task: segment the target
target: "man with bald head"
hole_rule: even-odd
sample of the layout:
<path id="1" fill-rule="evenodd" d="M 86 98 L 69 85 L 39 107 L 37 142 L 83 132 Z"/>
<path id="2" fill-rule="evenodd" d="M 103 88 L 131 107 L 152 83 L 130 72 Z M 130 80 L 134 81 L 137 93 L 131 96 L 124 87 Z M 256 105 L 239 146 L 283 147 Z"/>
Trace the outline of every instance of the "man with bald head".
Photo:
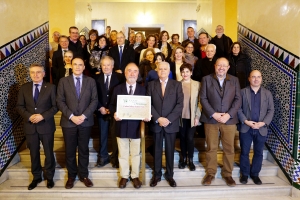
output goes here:
<path id="1" fill-rule="evenodd" d="M 141 183 L 139 179 L 140 163 L 140 120 L 124 120 L 120 119 L 116 112 L 117 102 L 117 95 L 137 95 L 144 96 L 146 92 L 145 88 L 136 82 L 139 74 L 139 69 L 135 63 L 130 63 L 125 67 L 125 72 L 126 82 L 119 85 L 115 87 L 110 104 L 109 109 L 114 118 L 116 122 L 115 124 L 116 126 L 115 131 L 116 133 L 119 152 L 119 157 L 118 155 L 120 172 L 121 179 L 119 183 L 119 188 L 125 188 L 130 174 L 134 187 L 137 189 L 141 187 Z M 144 121 L 149 121 L 149 119 L 145 119 Z M 131 173 L 130 170 L 130 162 L 131 164 Z"/>
<path id="2" fill-rule="evenodd" d="M 117 32 L 117 45 L 111 48 L 108 55 L 112 57 L 114 60 L 114 71 L 118 73 L 124 73 L 125 68 L 127 65 L 128 64 L 135 61 L 135 54 L 134 49 L 127 44 L 125 44 L 125 36 L 123 32 L 119 32 L 118 34 Z"/>
<path id="3" fill-rule="evenodd" d="M 262 182 L 259 177 L 259 173 L 262 165 L 264 144 L 268 133 L 268 126 L 271 122 L 274 114 L 274 108 L 273 97 L 270 91 L 265 88 L 261 86 L 262 82 L 262 77 L 261 72 L 257 70 L 253 70 L 250 74 L 248 79 L 251 85 L 241 90 L 242 101 L 242 105 L 238 112 L 238 116 L 240 123 L 239 129 L 240 135 L 239 134 L 241 151 L 240 158 L 240 181 L 242 184 L 246 184 L 248 180 L 248 176 L 250 176 L 255 184 L 259 185 L 263 183 Z M 253 141 L 253 149 L 254 153 L 252 161 L 252 165 L 250 167 L 249 155 L 250 149 Z"/>
<path id="4" fill-rule="evenodd" d="M 215 64 L 215 72 L 202 78 L 200 93 L 200 101 L 202 105 L 202 113 L 200 119 L 200 121 L 204 123 L 204 127 L 207 147 L 206 150 L 206 175 L 203 180 L 203 185 L 210 185 L 217 171 L 217 156 L 219 133 L 220 132 L 223 150 L 223 166 L 221 172 L 223 178 L 228 186 L 235 186 L 236 184 L 232 177 L 232 173 L 234 161 L 234 141 L 236 130 L 236 125 L 238 122 L 237 112 L 241 105 L 241 97 L 239 81 L 236 77 L 227 74 L 229 67 L 229 61 L 223 57 L 218 59 Z"/>
<path id="5" fill-rule="evenodd" d="M 163 138 L 165 138 L 166 171 L 164 175 L 165 178 L 168 182 L 171 187 L 177 187 L 175 180 L 173 179 L 174 157 L 176 134 L 179 130 L 179 119 L 181 115 L 183 107 L 183 97 L 182 86 L 180 82 L 173 80 L 168 78 L 170 71 L 170 67 L 169 63 L 165 62 L 161 62 L 158 66 L 158 70 L 157 71 L 159 79 L 149 82 L 147 89 L 147 96 L 151 96 L 151 110 L 152 118 L 150 124 L 150 129 L 153 133 L 153 138 L 155 147 L 154 156 L 154 171 L 153 176 L 150 182 L 150 187 L 155 187 L 160 180 L 161 182 L 162 171 L 162 160 L 163 142 Z"/>
<path id="6" fill-rule="evenodd" d="M 225 35 L 224 32 L 224 27 L 222 25 L 218 25 L 215 30 L 216 34 L 216 35 L 213 39 L 212 37 L 211 43 L 216 45 L 217 46 L 217 50 L 216 55 L 219 57 L 228 57 L 228 56 L 230 52 L 230 48 L 233 43 L 231 38 Z"/>

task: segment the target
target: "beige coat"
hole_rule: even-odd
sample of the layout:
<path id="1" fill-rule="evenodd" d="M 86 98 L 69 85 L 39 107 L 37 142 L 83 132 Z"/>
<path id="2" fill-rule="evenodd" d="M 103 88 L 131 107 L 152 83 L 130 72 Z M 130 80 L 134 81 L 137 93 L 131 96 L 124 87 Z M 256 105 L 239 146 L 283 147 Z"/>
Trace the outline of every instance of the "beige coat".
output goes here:
<path id="1" fill-rule="evenodd" d="M 194 120 L 195 118 L 199 119 L 201 115 L 202 106 L 201 106 L 200 102 L 200 98 L 199 94 L 201 85 L 201 83 L 197 81 L 195 81 L 191 79 L 191 85 L 190 89 L 191 95 L 190 101 L 191 109 L 191 127 L 195 126 L 194 125 Z M 182 126 L 182 120 L 180 120 L 180 126 Z M 199 125 L 201 125 L 200 121 L 198 124 Z M 183 82 L 183 81 L 184 80 L 180 81 Z"/>

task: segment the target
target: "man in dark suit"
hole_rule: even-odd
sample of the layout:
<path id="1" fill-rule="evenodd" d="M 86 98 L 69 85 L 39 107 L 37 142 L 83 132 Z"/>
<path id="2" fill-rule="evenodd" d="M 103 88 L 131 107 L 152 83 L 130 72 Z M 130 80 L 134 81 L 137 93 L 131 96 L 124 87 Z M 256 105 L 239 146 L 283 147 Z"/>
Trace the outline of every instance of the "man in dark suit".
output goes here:
<path id="1" fill-rule="evenodd" d="M 170 65 L 166 62 L 159 63 L 157 74 L 158 72 L 159 79 L 151 82 L 148 84 L 147 93 L 146 95 L 151 97 L 151 109 L 152 119 L 150 123 L 150 129 L 153 133 L 154 145 L 155 143 L 154 152 L 154 174 L 150 182 L 150 187 L 155 187 L 161 179 L 162 173 L 161 171 L 162 167 L 163 136 L 165 139 L 166 171 L 164 177 L 168 182 L 171 187 L 176 187 L 176 183 L 174 179 L 173 180 L 174 156 L 176 134 L 179 130 L 179 119 L 181 115 L 183 107 L 183 99 L 182 84 L 174 80 L 168 79 L 168 77 L 170 70 Z"/>
<path id="2" fill-rule="evenodd" d="M 74 185 L 75 179 L 78 171 L 79 180 L 84 183 L 86 187 L 92 187 L 93 185 L 92 181 L 88 177 L 89 151 L 88 145 L 90 137 L 91 129 L 94 124 L 94 119 L 93 114 L 96 109 L 98 102 L 97 89 L 95 80 L 82 74 L 84 69 L 85 69 L 84 62 L 81 58 L 74 58 L 72 61 L 72 70 L 73 74 L 70 76 L 64 77 L 60 79 L 57 91 L 57 105 L 62 114 L 60 122 L 64 136 L 65 146 L 66 165 L 68 172 L 68 180 L 65 187 L 70 190 Z M 78 168 L 77 170 L 76 155 L 76 149 L 78 146 Z"/>
<path id="3" fill-rule="evenodd" d="M 110 114 L 109 105 L 112 93 L 114 88 L 118 85 L 123 82 L 123 77 L 120 73 L 113 72 L 114 62 L 113 58 L 107 56 L 103 56 L 100 62 L 101 66 L 102 72 L 96 77 L 96 81 L 98 94 L 98 104 L 96 113 L 98 118 L 98 122 L 100 134 L 100 143 L 97 164 L 98 167 L 106 165 L 110 161 L 109 156 L 107 148 L 107 142 L 110 124 L 112 120 Z M 111 157 L 113 165 L 117 168 L 118 160 L 118 151 L 117 140 L 113 130 L 113 134 L 112 139 L 113 152 Z"/>
<path id="4" fill-rule="evenodd" d="M 31 161 L 31 171 L 33 175 L 33 182 L 28 186 L 28 190 L 34 189 L 42 180 L 42 168 L 40 158 L 40 141 L 42 142 L 45 156 L 44 173 L 45 177 L 47 177 L 47 187 L 51 189 L 54 185 L 53 178 L 55 171 L 55 160 L 53 152 L 54 137 L 54 133 L 56 129 L 54 120 L 54 116 L 57 112 L 57 108 L 55 100 L 56 87 L 52 84 L 42 81 L 45 74 L 44 67 L 38 64 L 33 64 L 29 67 L 29 71 L 32 81 L 23 85 L 20 89 L 16 106 L 17 111 L 24 118 L 24 130 L 26 137 L 27 145 L 30 151 Z"/>
<path id="5" fill-rule="evenodd" d="M 203 181 L 203 185 L 210 185 L 217 171 L 217 156 L 219 133 L 220 132 L 223 150 L 223 165 L 221 173 L 222 176 L 228 186 L 235 186 L 236 184 L 232 177 L 232 173 L 234 161 L 234 141 L 236 130 L 236 124 L 238 123 L 237 112 L 241 105 L 241 98 L 239 81 L 236 77 L 226 74 L 230 66 L 227 58 L 218 58 L 215 64 L 215 73 L 206 76 L 202 78 L 200 93 L 200 100 L 202 107 L 202 113 L 200 118 L 200 122 L 204 122 L 204 127 L 205 131 L 207 148 L 206 149 L 206 175 Z"/>
<path id="6" fill-rule="evenodd" d="M 110 110 L 116 121 L 116 132 L 119 151 L 119 155 L 120 173 L 121 179 L 119 183 L 119 188 L 125 188 L 130 174 L 134 187 L 137 189 L 141 187 L 141 183 L 139 179 L 140 165 L 140 120 L 124 120 L 120 119 L 116 112 L 117 100 L 117 95 L 137 95 L 144 96 L 146 92 L 145 88 L 136 82 L 139 74 L 139 69 L 135 63 L 130 63 L 126 66 L 125 71 L 126 83 L 116 86 L 113 93 L 110 105 Z M 149 119 L 145 119 L 144 121 L 149 121 Z M 130 170 L 130 162 L 131 164 L 131 173 Z"/>
<path id="7" fill-rule="evenodd" d="M 54 51 L 52 61 L 52 71 L 51 69 L 52 75 L 52 79 L 53 83 L 57 86 L 60 78 L 64 77 L 65 75 L 65 71 L 64 54 L 70 49 L 68 48 L 69 42 L 68 37 L 64 35 L 62 35 L 61 37 L 60 35 L 59 41 L 60 49 L 59 47 L 57 51 Z"/>
<path id="8" fill-rule="evenodd" d="M 125 37 L 124 33 L 120 32 L 118 33 L 117 34 L 117 45 L 111 48 L 108 55 L 112 57 L 114 60 L 114 71 L 118 73 L 124 73 L 124 70 L 127 65 L 128 64 L 135 61 L 135 54 L 134 49 L 127 44 L 125 44 Z"/>
<path id="9" fill-rule="evenodd" d="M 240 132 L 239 136 L 240 140 L 241 153 L 240 156 L 240 181 L 242 184 L 246 184 L 248 180 L 249 174 L 255 184 L 259 185 L 263 184 L 259 177 L 259 173 L 261 169 L 263 158 L 263 152 L 264 146 L 268 132 L 268 126 L 271 122 L 274 114 L 274 108 L 273 97 L 270 91 L 261 86 L 262 82 L 262 76 L 259 70 L 253 70 L 250 74 L 248 79 L 251 85 L 241 90 L 242 100 L 242 106 L 238 112 L 238 117 L 241 124 L 240 124 L 238 129 Z M 252 142 L 253 142 L 254 154 L 251 167 L 250 168 L 249 154 Z"/>

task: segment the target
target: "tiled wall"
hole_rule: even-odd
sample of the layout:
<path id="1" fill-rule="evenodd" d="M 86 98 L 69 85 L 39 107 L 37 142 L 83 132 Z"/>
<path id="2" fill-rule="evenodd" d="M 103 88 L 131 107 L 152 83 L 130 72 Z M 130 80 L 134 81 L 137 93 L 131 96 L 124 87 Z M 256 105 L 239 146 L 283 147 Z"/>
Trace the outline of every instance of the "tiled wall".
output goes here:
<path id="1" fill-rule="evenodd" d="M 28 73 L 28 67 L 33 63 L 41 63 L 44 67 L 47 62 L 47 55 L 49 43 L 48 39 L 49 27 L 48 21 L 12 41 L 0 47 L 0 177 L 5 168 L 16 152 L 18 148 L 25 139 L 22 129 L 22 118 L 16 113 L 15 107 L 18 91 L 21 85 L 30 80 Z"/>
<path id="2" fill-rule="evenodd" d="M 294 133 L 294 131 L 298 133 L 299 127 L 295 127 L 297 109 L 296 107 L 297 103 L 296 100 L 298 88 L 297 89 L 298 74 L 300 65 L 299 62 L 299 57 L 291 53 L 251 30 L 241 24 L 238 24 L 238 39 L 241 43 L 243 48 L 252 59 L 251 68 L 261 70 L 263 77 L 263 85 L 272 92 L 275 106 L 275 113 L 271 126 L 270 134 L 268 134 L 267 145 L 272 154 L 275 156 L 277 161 L 288 177 L 293 184 L 299 187 L 300 181 L 300 176 L 299 155 L 298 151 L 299 145 L 299 135 Z"/>

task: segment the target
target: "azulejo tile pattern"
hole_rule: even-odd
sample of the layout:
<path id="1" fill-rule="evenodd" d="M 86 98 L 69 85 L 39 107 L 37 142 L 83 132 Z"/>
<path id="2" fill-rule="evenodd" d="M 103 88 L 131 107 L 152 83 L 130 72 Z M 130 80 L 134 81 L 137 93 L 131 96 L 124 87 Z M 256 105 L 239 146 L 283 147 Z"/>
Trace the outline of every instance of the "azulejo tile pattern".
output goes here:
<path id="1" fill-rule="evenodd" d="M 300 168 L 299 164 L 295 158 L 299 158 L 298 154 L 293 156 L 294 148 L 298 148 L 299 144 L 294 146 L 294 139 L 299 142 L 299 138 L 294 138 L 296 106 L 297 84 L 297 73 L 299 70 L 299 57 L 291 53 L 244 26 L 238 23 L 238 40 L 240 41 L 243 48 L 252 60 L 251 65 L 253 69 L 257 69 L 261 71 L 263 76 L 263 86 L 270 90 L 273 95 L 275 108 L 275 114 L 272 122 L 270 126 L 271 130 L 267 138 L 267 145 L 275 156 L 277 160 L 288 175 L 290 180 L 297 184 L 300 184 Z M 296 130 L 300 129 L 296 126 Z"/>
<path id="2" fill-rule="evenodd" d="M 15 105 L 17 100 L 17 96 L 20 86 L 30 80 L 28 73 L 28 67 L 33 63 L 39 63 L 46 67 L 47 53 L 49 45 L 48 36 L 49 24 L 47 22 L 12 41 L 0 47 L 0 176 L 10 160 L 25 137 L 22 128 L 22 119 L 15 110 Z"/>

